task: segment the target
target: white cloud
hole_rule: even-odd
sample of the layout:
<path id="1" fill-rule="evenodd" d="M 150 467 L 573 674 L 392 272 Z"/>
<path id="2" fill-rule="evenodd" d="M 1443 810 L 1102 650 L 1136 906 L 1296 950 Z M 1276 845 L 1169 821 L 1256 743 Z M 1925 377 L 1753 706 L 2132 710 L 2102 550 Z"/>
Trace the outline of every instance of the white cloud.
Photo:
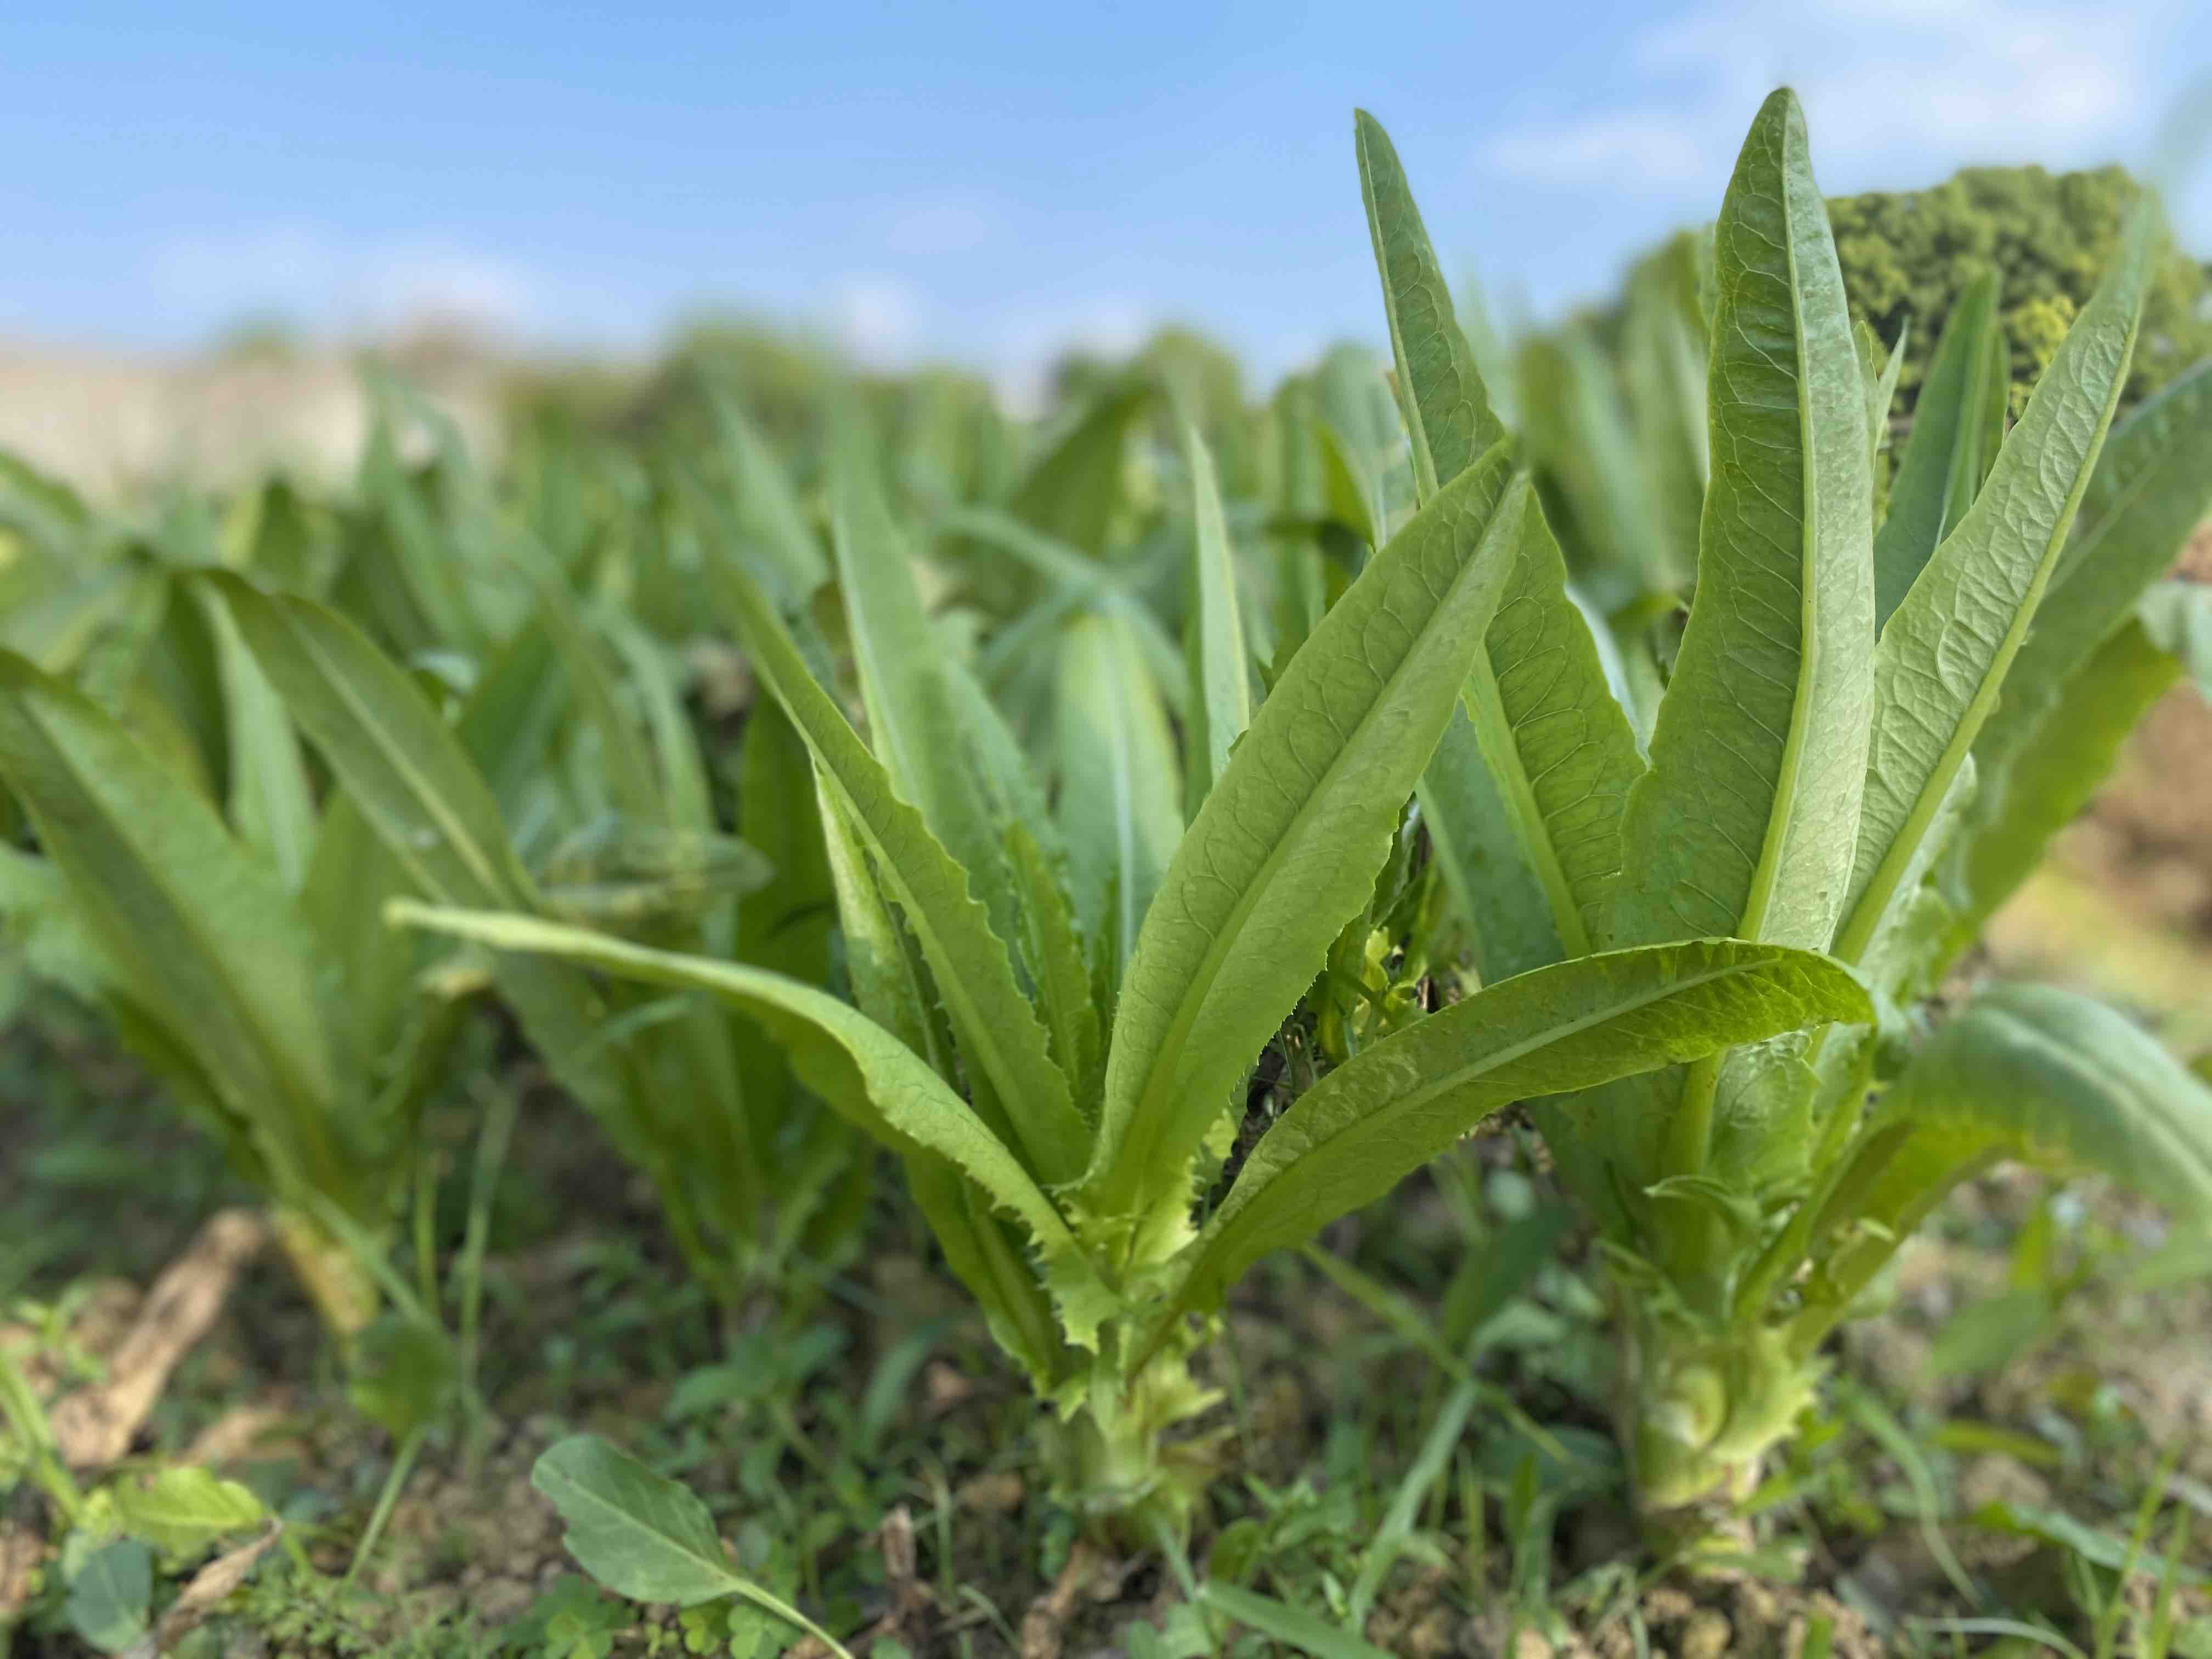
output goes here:
<path id="1" fill-rule="evenodd" d="M 836 286 L 831 316 L 832 325 L 845 349 L 867 365 L 881 368 L 900 367 L 910 358 L 921 337 L 925 306 L 922 296 L 912 285 L 896 276 L 872 274 L 850 276 Z"/>
<path id="2" fill-rule="evenodd" d="M 973 252 L 992 240 L 998 232 L 1002 215 L 993 203 L 981 197 L 964 193 L 951 192 L 916 196 L 894 204 L 884 216 L 881 239 L 886 251 L 896 256 L 926 258 Z"/>
<path id="3" fill-rule="evenodd" d="M 543 296 L 536 282 L 509 261 L 430 236 L 364 242 L 307 226 L 276 226 L 181 238 L 157 251 L 149 275 L 159 301 L 202 326 L 252 314 L 275 313 L 313 327 L 380 332 L 427 322 L 456 324 L 502 332 L 521 332 L 544 319 Z"/>
<path id="4" fill-rule="evenodd" d="M 1724 178 L 1752 108 L 1776 84 L 1793 84 L 1804 102 L 1824 182 L 1852 189 L 1968 162 L 2035 159 L 2062 167 L 2110 159 L 2142 139 L 2142 93 L 2178 11 L 2164 0 L 2075 9 L 2032 0 L 1817 0 L 1785 9 L 1753 0 L 1711 0 L 1645 30 L 1628 42 L 1628 63 L 1642 95 L 1625 109 L 1614 104 L 1585 119 L 1535 123 L 1490 141 L 1477 156 L 1488 171 L 1545 183 L 1603 185 L 1672 198 L 1690 184 L 1703 191 Z"/>

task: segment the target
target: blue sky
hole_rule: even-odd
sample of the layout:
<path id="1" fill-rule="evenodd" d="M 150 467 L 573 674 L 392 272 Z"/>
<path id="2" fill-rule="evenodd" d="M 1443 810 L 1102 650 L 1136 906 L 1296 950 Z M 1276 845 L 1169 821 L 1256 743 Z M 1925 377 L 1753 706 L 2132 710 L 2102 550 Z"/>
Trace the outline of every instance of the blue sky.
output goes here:
<path id="1" fill-rule="evenodd" d="M 2160 118 L 2212 61 L 2212 8 L 2175 0 L 1807 0 L 1437 7 L 1263 4 L 651 4 L 612 8 L 459 0 L 439 6 L 301 6 L 294 0 L 133 5 L 89 1 L 0 27 L 0 155 L 7 158 L 0 334 L 132 346 L 189 344 L 246 314 L 276 313 L 333 333 L 383 330 L 427 313 L 459 313 L 541 343 L 636 352 L 684 313 L 714 307 L 809 322 L 878 362 L 948 357 L 988 369 L 1016 390 L 1064 343 L 1125 345 L 1161 319 L 1187 320 L 1225 337 L 1270 375 L 1344 334 L 1376 337 L 1376 307 L 1350 144 L 1350 109 L 1364 103 L 1391 128 L 1446 261 L 1478 270 L 1506 304 L 1547 313 L 1603 289 L 1624 258 L 1674 225 L 1713 211 L 1741 133 L 1764 90 L 1787 79 L 1806 97 L 1820 181 L 1830 191 L 1924 183 L 1966 161 L 2036 160 L 2055 166 L 2148 157 Z M 2177 215 L 2195 246 L 2212 246 L 2212 194 L 2199 176 Z"/>

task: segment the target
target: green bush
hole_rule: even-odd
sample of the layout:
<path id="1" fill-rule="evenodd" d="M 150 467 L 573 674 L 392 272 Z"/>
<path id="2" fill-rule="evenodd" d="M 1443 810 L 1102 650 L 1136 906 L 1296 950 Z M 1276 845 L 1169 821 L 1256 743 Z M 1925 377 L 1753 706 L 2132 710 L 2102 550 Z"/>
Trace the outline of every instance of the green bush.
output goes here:
<path id="1" fill-rule="evenodd" d="M 1912 410 L 1945 317 L 1977 270 L 1992 266 L 2000 272 L 2003 327 L 2011 358 L 2014 416 L 2112 258 L 2133 182 L 2118 167 L 2054 174 L 2039 167 L 1967 168 L 1927 191 L 1869 193 L 1830 198 L 1830 216 L 1853 318 L 1870 323 L 1886 343 L 1893 343 L 1909 319 L 1911 331 L 1898 389 L 1902 413 Z M 2171 249 L 2154 265 L 2141 337 L 2123 407 L 2144 398 L 2212 351 L 2212 316 L 2205 313 L 2205 271 L 2185 252 Z"/>

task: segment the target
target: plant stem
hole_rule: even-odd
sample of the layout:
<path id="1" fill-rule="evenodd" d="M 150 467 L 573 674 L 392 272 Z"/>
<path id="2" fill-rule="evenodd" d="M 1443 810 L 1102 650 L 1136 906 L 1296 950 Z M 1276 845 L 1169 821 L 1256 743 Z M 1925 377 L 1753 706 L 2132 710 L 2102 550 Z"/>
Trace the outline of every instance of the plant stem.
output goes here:
<path id="1" fill-rule="evenodd" d="M 478 1139 L 471 1179 L 470 1207 L 459 1262 L 459 1354 L 462 1404 L 467 1419 L 464 1433 L 464 1480 L 474 1485 L 483 1455 L 487 1413 L 479 1389 L 480 1342 L 483 1272 L 494 1196 L 518 1112 L 518 1097 L 514 1088 L 493 1090 Z"/>
<path id="2" fill-rule="evenodd" d="M 349 1589 L 373 1553 L 428 1434 L 427 1425 L 415 1429 L 401 1445 L 371 1516 L 341 1584 L 341 1592 Z"/>

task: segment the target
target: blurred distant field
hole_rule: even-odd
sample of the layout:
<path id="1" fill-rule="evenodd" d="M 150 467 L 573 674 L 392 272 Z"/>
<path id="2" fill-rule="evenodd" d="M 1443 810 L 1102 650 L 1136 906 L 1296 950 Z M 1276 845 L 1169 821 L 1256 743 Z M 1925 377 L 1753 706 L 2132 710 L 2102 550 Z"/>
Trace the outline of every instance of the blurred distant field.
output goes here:
<path id="1" fill-rule="evenodd" d="M 280 471 L 321 486 L 336 483 L 353 469 L 369 432 L 370 410 L 349 353 L 328 346 L 245 346 L 221 352 L 143 355 L 0 337 L 0 451 L 10 452 L 94 498 L 134 495 L 175 481 L 219 489 Z M 388 355 L 410 381 L 453 416 L 474 444 L 495 453 L 499 438 L 498 395 L 503 368 L 495 359 L 465 345 L 403 346 Z"/>

